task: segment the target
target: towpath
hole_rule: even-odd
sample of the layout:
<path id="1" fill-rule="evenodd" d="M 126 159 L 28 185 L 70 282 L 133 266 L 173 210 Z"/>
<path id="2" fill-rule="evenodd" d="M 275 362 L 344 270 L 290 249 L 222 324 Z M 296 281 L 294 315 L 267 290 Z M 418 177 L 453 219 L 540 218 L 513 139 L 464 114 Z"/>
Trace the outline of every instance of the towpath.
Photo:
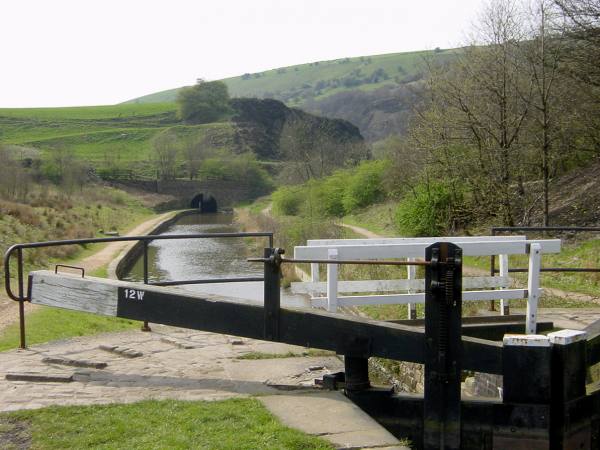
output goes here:
<path id="1" fill-rule="evenodd" d="M 74 262 L 73 265 L 82 267 L 89 273 L 111 263 L 116 257 L 129 249 L 135 242 L 113 242 L 104 245 L 100 250 L 88 256 Z M 18 320 L 18 308 L 16 302 L 10 300 L 2 289 L 0 296 L 0 332 L 7 326 Z M 173 217 L 178 212 L 168 212 L 153 217 L 136 226 L 127 232 L 126 235 L 143 235 L 148 233 L 154 229 L 161 223 Z M 25 303 L 26 315 L 36 308 L 33 304 Z"/>

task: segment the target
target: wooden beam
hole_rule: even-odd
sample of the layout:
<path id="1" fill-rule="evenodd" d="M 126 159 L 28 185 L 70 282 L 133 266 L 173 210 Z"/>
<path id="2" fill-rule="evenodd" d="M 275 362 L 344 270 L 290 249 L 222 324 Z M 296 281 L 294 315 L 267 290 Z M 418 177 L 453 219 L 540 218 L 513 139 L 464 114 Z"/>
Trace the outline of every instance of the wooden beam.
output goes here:
<path id="1" fill-rule="evenodd" d="M 338 256 L 339 260 L 350 259 L 372 260 L 394 258 L 425 258 L 425 248 L 429 246 L 431 242 L 415 242 L 410 243 L 371 245 L 341 245 L 307 246 L 298 246 L 294 248 L 294 258 L 299 259 L 316 259 L 325 260 L 328 256 L 328 250 L 334 248 L 338 249 Z M 485 256 L 501 254 L 528 254 L 530 245 L 539 245 L 541 253 L 555 253 L 560 251 L 560 239 L 553 240 L 543 240 L 527 241 L 523 240 L 477 241 L 460 242 L 459 244 L 465 256 Z"/>
<path id="2" fill-rule="evenodd" d="M 395 280 L 369 280 L 347 281 L 338 281 L 338 292 L 350 293 L 355 292 L 372 292 L 395 291 L 411 290 L 418 291 L 424 291 L 425 287 L 425 279 L 397 279 Z M 480 277 L 463 277 L 463 289 L 499 288 L 504 287 L 510 282 L 510 277 L 490 276 L 484 276 Z M 327 282 L 291 282 L 291 289 L 293 293 L 306 293 L 327 292 Z M 411 269 L 415 266 L 407 266 Z"/>
<path id="3" fill-rule="evenodd" d="M 47 271 L 38 271 L 30 273 L 30 296 L 32 303 L 150 322 L 173 326 L 259 339 L 266 339 L 264 333 L 264 311 L 262 307 L 238 302 L 233 299 L 184 291 L 177 288 L 149 286 L 137 283 L 90 277 L 83 278 L 66 274 L 57 274 Z M 413 327 L 313 310 L 280 308 L 279 342 L 335 351 L 340 354 L 347 354 L 360 357 L 376 356 L 391 359 L 423 363 L 424 353 L 424 332 Z M 501 373 L 502 367 L 501 353 L 497 353 L 497 343 L 463 336 L 463 353 L 470 352 L 463 365 L 463 369 L 494 373 Z"/>
<path id="4" fill-rule="evenodd" d="M 465 242 L 484 241 L 504 241 L 527 240 L 527 236 L 461 236 L 439 237 L 403 238 L 377 238 L 365 239 L 361 238 L 355 239 L 321 239 L 307 240 L 307 246 L 329 246 L 352 245 L 376 245 L 420 243 L 425 243 L 432 244 L 436 242 L 451 242 L 457 244 Z"/>
<path id="5" fill-rule="evenodd" d="M 425 293 L 417 293 L 415 294 L 392 294 L 352 296 L 337 296 L 337 302 L 338 306 L 353 306 L 376 305 L 394 304 L 425 303 Z M 523 289 L 509 289 L 505 290 L 462 291 L 462 301 L 480 301 L 498 299 L 521 299 L 526 298 L 527 290 Z M 316 297 L 311 299 L 312 305 L 316 307 L 325 307 L 327 304 L 327 297 Z"/>

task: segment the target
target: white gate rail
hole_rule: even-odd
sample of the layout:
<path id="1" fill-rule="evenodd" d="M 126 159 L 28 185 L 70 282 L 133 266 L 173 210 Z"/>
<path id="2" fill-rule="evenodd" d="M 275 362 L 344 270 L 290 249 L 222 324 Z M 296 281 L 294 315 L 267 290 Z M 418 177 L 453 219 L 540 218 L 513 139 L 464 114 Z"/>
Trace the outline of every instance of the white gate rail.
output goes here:
<path id="1" fill-rule="evenodd" d="M 540 295 L 539 277 L 542 253 L 560 253 L 561 243 L 559 239 L 547 240 L 527 240 L 525 236 L 481 236 L 477 237 L 453 237 L 309 240 L 306 246 L 295 247 L 294 257 L 298 259 L 356 259 L 367 260 L 390 259 L 414 259 L 424 258 L 425 248 L 436 242 L 453 242 L 462 248 L 464 256 L 481 256 L 500 255 L 500 276 L 496 277 L 484 276 L 463 278 L 463 301 L 501 300 L 501 314 L 507 314 L 509 300 L 527 298 L 526 333 L 536 334 L 537 306 Z M 338 307 L 351 306 L 395 304 L 408 304 L 408 318 L 416 318 L 416 304 L 425 302 L 424 286 L 426 282 L 422 279 L 415 279 L 414 266 L 407 266 L 407 279 L 342 281 L 338 281 L 338 266 L 334 264 L 327 265 L 327 282 L 320 282 L 319 265 L 314 263 L 311 267 L 311 282 L 292 283 L 293 293 L 310 293 L 313 306 L 326 308 L 330 311 L 336 311 Z M 529 254 L 528 289 L 508 289 L 510 282 L 508 275 L 508 257 L 512 254 Z M 377 292 L 377 294 L 363 295 L 338 295 L 343 294 Z M 405 291 L 407 293 L 379 294 L 383 292 L 396 292 Z"/>

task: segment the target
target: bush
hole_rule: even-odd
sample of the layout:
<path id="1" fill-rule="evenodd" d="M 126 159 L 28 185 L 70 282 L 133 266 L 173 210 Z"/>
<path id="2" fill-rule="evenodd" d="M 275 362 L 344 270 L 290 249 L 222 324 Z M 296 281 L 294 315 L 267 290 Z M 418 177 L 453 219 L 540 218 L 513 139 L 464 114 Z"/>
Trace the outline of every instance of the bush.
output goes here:
<path id="1" fill-rule="evenodd" d="M 340 179 L 342 185 L 345 185 L 344 193 L 342 201 L 345 213 L 351 213 L 357 209 L 377 202 L 381 200 L 384 194 L 382 183 L 383 174 L 387 161 L 367 161 L 358 166 L 354 174 L 345 181 Z"/>
<path id="2" fill-rule="evenodd" d="M 280 188 L 272 194 L 273 212 L 277 215 L 298 215 L 305 201 L 305 192 L 302 187 L 294 186 L 289 187 L 282 187 Z"/>
<path id="3" fill-rule="evenodd" d="M 340 217 L 344 215 L 345 211 L 343 201 L 346 181 L 349 175 L 349 171 L 338 171 L 326 178 L 321 185 L 319 196 L 324 213 L 328 215 Z"/>
<path id="4" fill-rule="evenodd" d="M 245 154 L 234 156 L 226 152 L 213 158 L 208 158 L 203 161 L 198 171 L 200 179 L 209 180 L 223 180 L 236 181 L 250 185 L 251 189 L 250 195 L 255 196 L 262 195 L 268 193 L 273 187 L 272 179 L 264 168 L 260 164 L 252 154 Z"/>
<path id="5" fill-rule="evenodd" d="M 451 189 L 447 185 L 439 183 L 418 185 L 412 193 L 407 194 L 399 204 L 396 211 L 396 224 L 399 232 L 404 236 L 438 236 L 447 234 L 451 224 L 452 212 L 458 202 L 462 202 L 462 195 L 458 198 L 453 197 Z"/>

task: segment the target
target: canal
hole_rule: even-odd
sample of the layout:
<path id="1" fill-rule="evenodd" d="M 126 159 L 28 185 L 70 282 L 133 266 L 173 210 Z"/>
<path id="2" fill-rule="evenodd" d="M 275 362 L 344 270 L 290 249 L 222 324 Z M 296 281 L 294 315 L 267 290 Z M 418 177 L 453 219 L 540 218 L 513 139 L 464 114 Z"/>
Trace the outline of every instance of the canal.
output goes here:
<path id="1" fill-rule="evenodd" d="M 158 240 L 149 244 L 148 255 L 149 281 L 160 281 L 263 276 L 263 264 L 246 262 L 248 256 L 262 256 L 262 248 L 268 246 L 267 238 L 208 238 L 204 239 Z M 185 234 L 234 232 L 239 231 L 233 223 L 233 214 L 225 213 L 197 214 L 183 216 L 161 234 Z M 191 285 L 184 285 L 179 288 L 198 292 L 236 298 L 246 303 L 263 304 L 263 282 L 237 282 L 235 283 L 218 283 Z M 308 299 L 302 296 L 292 294 L 286 289 L 281 290 L 282 305 L 294 307 L 308 307 Z M 132 266 L 122 279 L 131 281 L 143 281 L 143 265 L 141 256 Z M 256 249 L 249 254 L 248 243 L 245 239 L 257 239 Z"/>

